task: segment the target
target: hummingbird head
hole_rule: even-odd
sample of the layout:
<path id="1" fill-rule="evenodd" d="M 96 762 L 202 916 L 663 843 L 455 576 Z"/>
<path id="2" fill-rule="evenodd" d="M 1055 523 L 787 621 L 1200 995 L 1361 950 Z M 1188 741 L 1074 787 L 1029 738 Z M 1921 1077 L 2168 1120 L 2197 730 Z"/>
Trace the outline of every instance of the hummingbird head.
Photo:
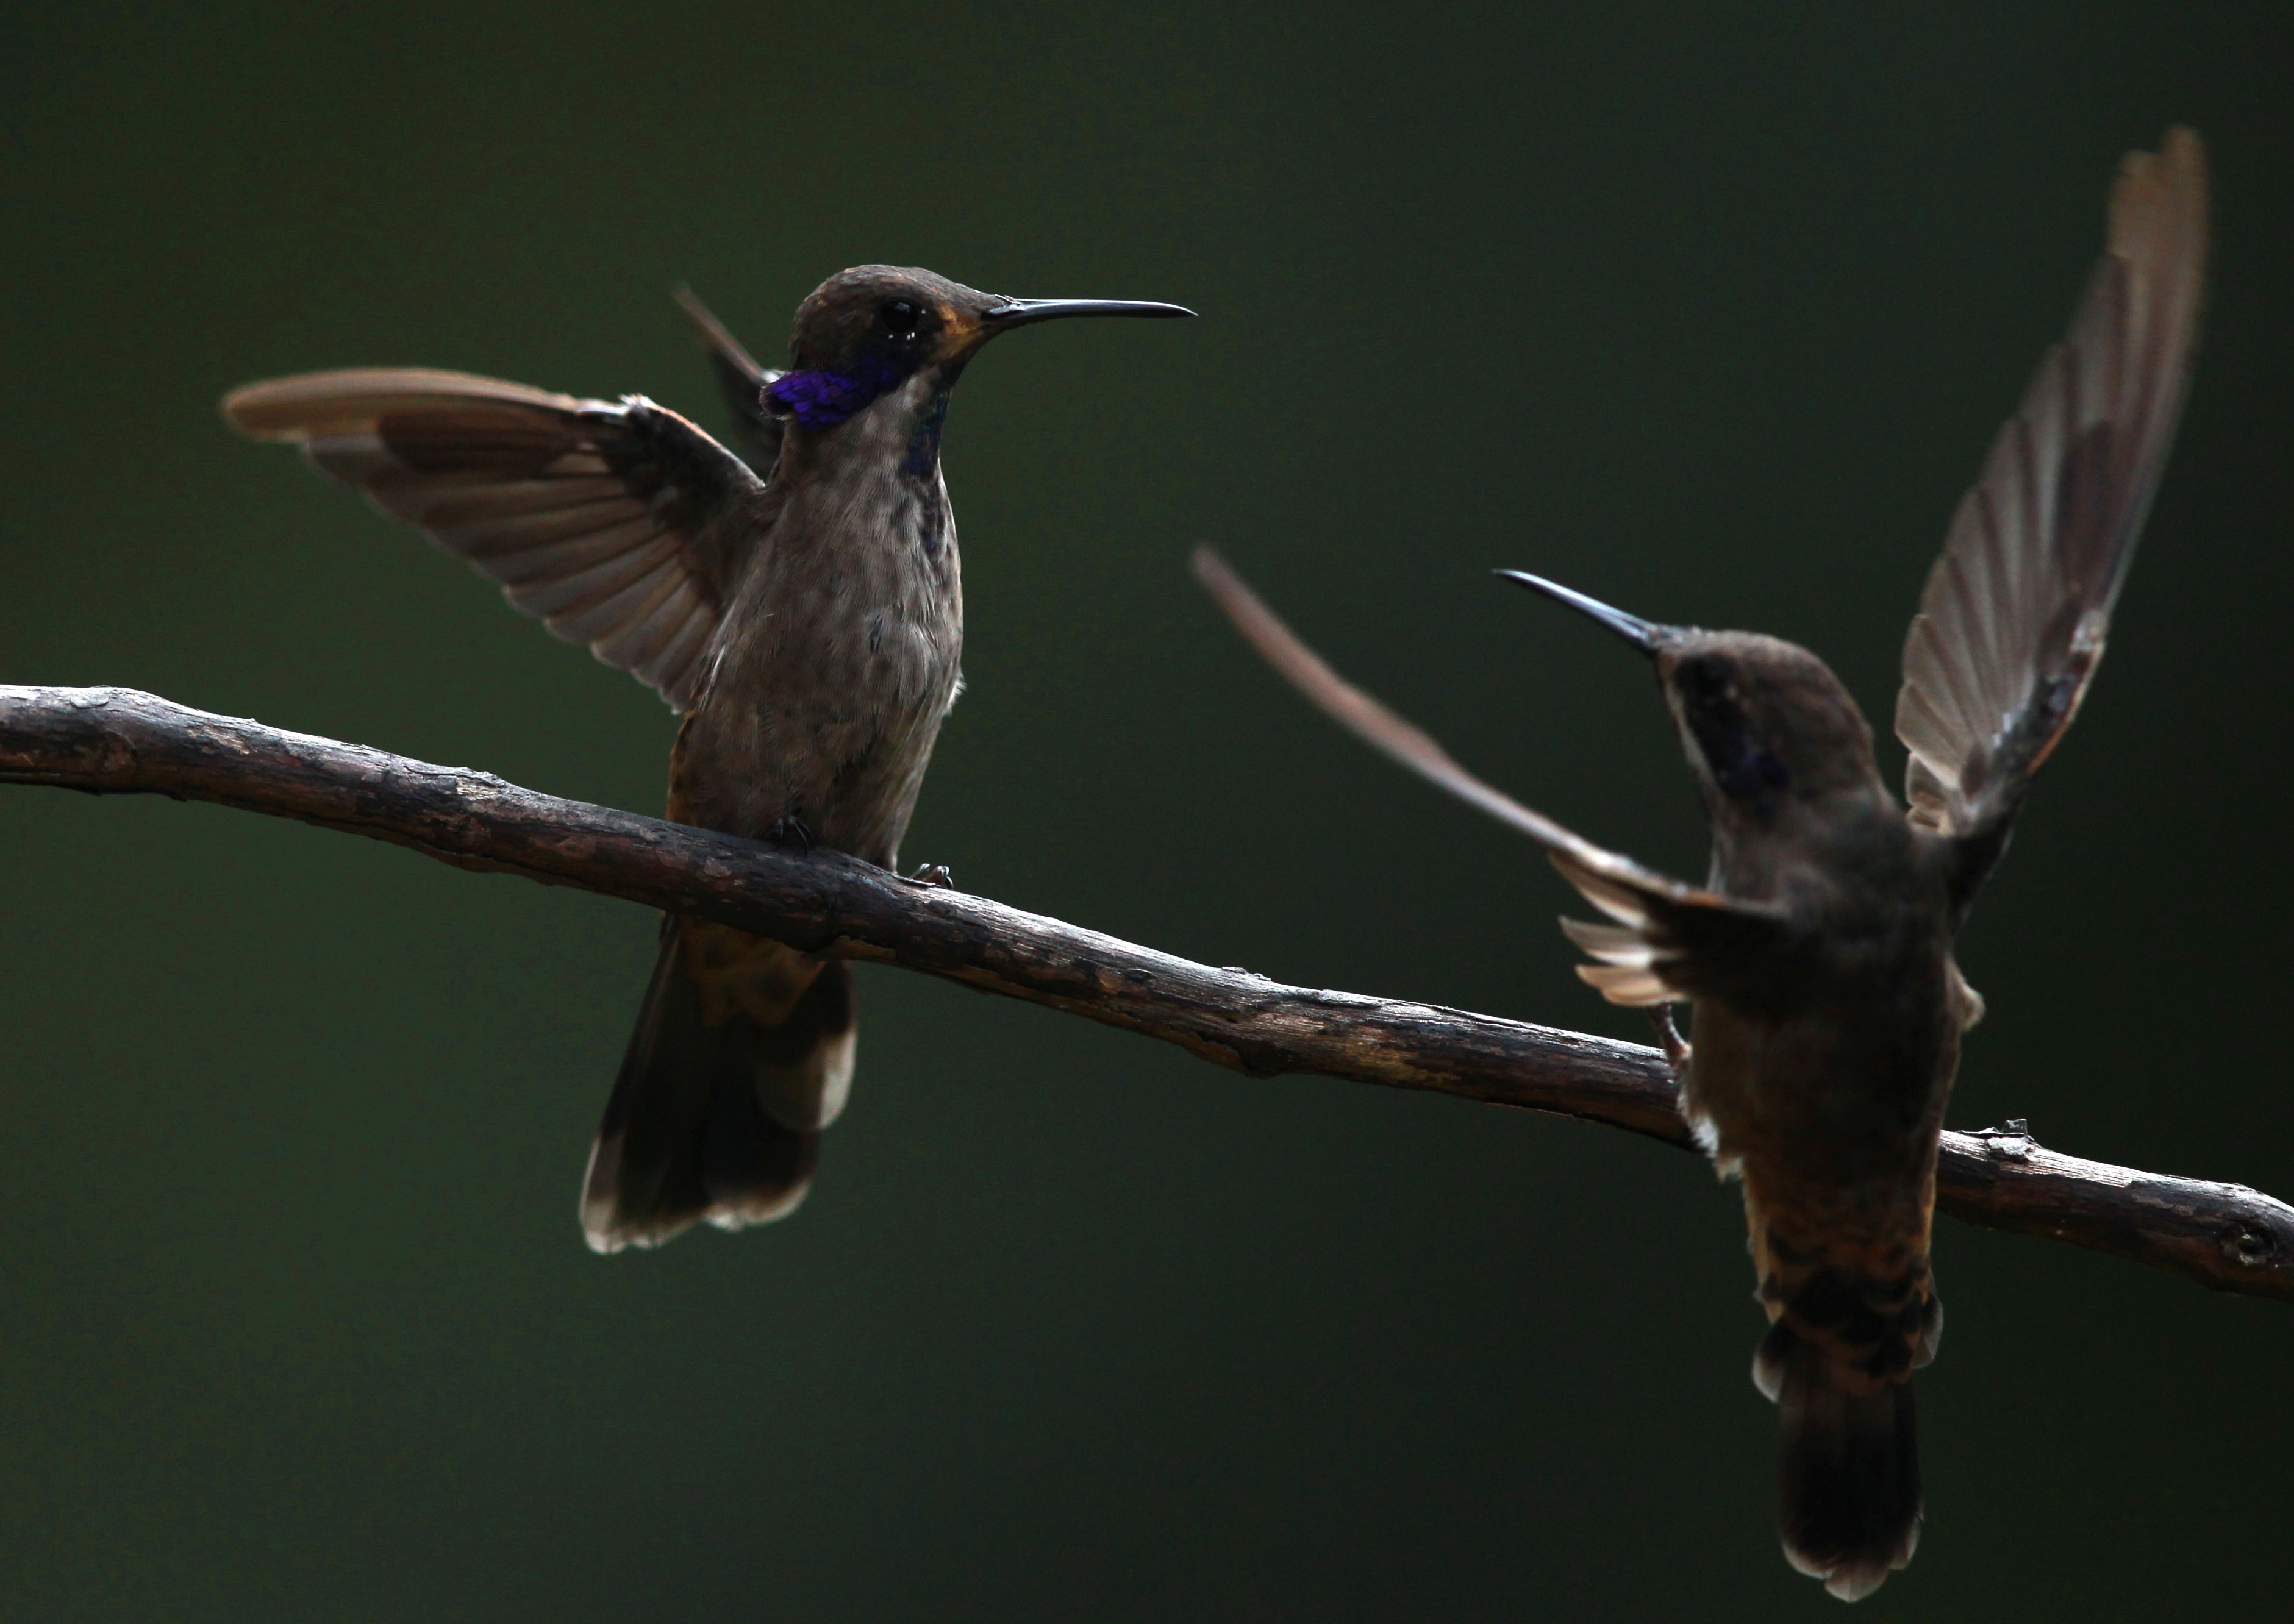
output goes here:
<path id="1" fill-rule="evenodd" d="M 1829 802 L 1843 794 L 1887 793 L 1877 775 L 1870 727 L 1849 694 L 1819 658 L 1796 645 L 1760 634 L 1664 625 L 1642 620 L 1542 578 L 1518 572 L 1501 571 L 1506 576 L 1593 618 L 1650 659 L 1715 823 L 1770 824 L 1789 810 Z"/>
<path id="2" fill-rule="evenodd" d="M 764 389 L 765 409 L 814 430 L 835 427 L 886 396 L 909 398 L 920 412 L 944 410 L 945 398 L 972 354 L 991 337 L 1013 328 L 1070 316 L 1181 317 L 1194 313 L 1179 306 L 1135 301 L 1013 299 L 980 292 L 923 269 L 868 265 L 842 271 L 820 285 L 799 307 L 791 342 L 791 369 Z M 926 387 L 908 388 L 922 378 Z"/>

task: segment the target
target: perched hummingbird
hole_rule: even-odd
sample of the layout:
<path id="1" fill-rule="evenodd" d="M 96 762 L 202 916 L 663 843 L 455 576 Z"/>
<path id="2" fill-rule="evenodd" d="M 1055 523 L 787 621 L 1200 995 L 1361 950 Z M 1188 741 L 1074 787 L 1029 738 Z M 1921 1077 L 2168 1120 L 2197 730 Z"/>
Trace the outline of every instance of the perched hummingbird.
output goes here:
<path id="1" fill-rule="evenodd" d="M 1810 652 L 1766 636 L 1653 624 L 1532 575 L 1502 572 L 1592 617 L 1652 661 L 1714 829 L 1711 874 L 1696 889 L 1590 843 L 1472 776 L 1423 733 L 1336 676 L 1206 550 L 1197 570 L 1248 638 L 1307 696 L 1379 749 L 1542 843 L 1563 875 L 1612 923 L 1562 922 L 1592 961 L 1578 973 L 1615 1003 L 1653 1006 L 1681 1079 L 1683 1116 L 1723 1175 L 1741 1176 L 1760 1299 L 1772 1322 L 1754 1360 L 1754 1382 L 1781 1409 L 1779 1519 L 1786 1557 L 1843 1600 L 1865 1596 L 1911 1558 L 1922 1514 L 1909 1373 L 1933 1357 L 1942 1318 L 1928 1262 L 1938 1138 L 1963 1034 L 1983 1009 L 1953 962 L 1952 941 L 2007 840 L 2031 776 L 2069 727 L 2101 656 L 2110 616 L 2169 447 L 2195 344 L 2208 224 L 2201 144 L 2177 128 L 2158 153 L 2129 156 L 2111 198 L 2107 248 L 2064 343 L 2048 356 L 1956 515 L 1909 632 L 1896 722 L 1908 752 L 1908 817 L 1878 775 L 1869 726 L 1832 671 Z M 1693 1049 L 1673 1033 L 1666 1005 L 1691 1004 Z"/>
<path id="2" fill-rule="evenodd" d="M 831 276 L 797 309 L 788 370 L 768 373 L 690 296 L 753 468 L 685 418 L 638 395 L 611 404 L 446 370 L 358 369 L 248 384 L 223 402 L 228 420 L 251 437 L 299 443 L 308 460 L 499 581 L 510 604 L 654 687 L 683 718 L 671 759 L 667 816 L 678 822 L 809 849 L 818 844 L 893 869 L 939 727 L 961 687 L 962 600 L 956 532 L 939 456 L 949 394 L 974 353 L 998 333 L 1067 316 L 1190 316 L 1175 305 L 1127 301 L 1013 299 L 984 294 L 920 269 L 866 265 Z M 847 968 L 720 925 L 670 916 L 639 1020 L 592 1149 L 580 1211 L 589 1245 L 600 1251 L 659 1244 L 702 1218 L 728 1230 L 785 1216 L 806 1193 L 822 1132 L 845 1103 L 855 1061 L 855 1010 Z"/>

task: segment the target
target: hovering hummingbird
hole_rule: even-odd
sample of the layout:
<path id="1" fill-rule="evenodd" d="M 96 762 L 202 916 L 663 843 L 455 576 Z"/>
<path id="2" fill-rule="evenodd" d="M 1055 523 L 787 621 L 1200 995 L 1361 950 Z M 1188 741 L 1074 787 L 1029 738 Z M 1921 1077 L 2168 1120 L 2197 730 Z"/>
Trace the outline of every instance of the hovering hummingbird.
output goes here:
<path id="1" fill-rule="evenodd" d="M 298 443 L 307 459 L 500 582 L 509 604 L 655 688 L 684 718 L 671 758 L 667 814 L 673 821 L 810 849 L 816 843 L 893 870 L 939 727 L 961 687 L 962 600 L 956 532 L 939 456 L 949 394 L 977 350 L 999 333 L 1057 318 L 1191 316 L 1178 305 L 1129 301 L 1014 299 L 981 293 L 921 269 L 868 265 L 831 276 L 796 311 L 789 369 L 768 372 L 688 294 L 753 468 L 685 418 L 639 396 L 590 401 L 463 373 L 420 369 L 334 370 L 247 385 L 222 402 L 231 424 L 254 438 Z M 701 1219 L 731 1230 L 785 1216 L 807 1192 L 821 1133 L 843 1108 L 854 1068 L 855 1015 L 848 968 L 721 925 L 667 916 L 648 992 L 592 1149 L 580 1212 L 589 1244 L 599 1252 L 661 1243 Z"/>
<path id="2" fill-rule="evenodd" d="M 1953 961 L 1952 941 L 2007 840 L 2030 779 L 2070 723 L 2101 656 L 2111 613 L 2170 445 L 2195 343 L 2208 225 L 2201 143 L 2177 128 L 2157 153 L 2127 158 L 2111 199 L 2107 248 L 2064 342 L 2047 357 L 1954 520 L 1907 643 L 1896 730 L 1908 750 L 1908 817 L 1878 775 L 1869 727 L 1834 675 L 1812 653 L 1767 636 L 1650 623 L 1533 575 L 1501 572 L 1590 616 L 1651 660 L 1713 827 L 1712 865 L 1704 888 L 1691 887 L 1592 844 L 1468 774 L 1429 737 L 1338 677 L 1205 548 L 1196 569 L 1247 638 L 1308 697 L 1383 752 L 1542 843 L 1557 868 L 1610 922 L 1562 922 L 1592 962 L 1577 973 L 1615 1003 L 1651 1006 L 1681 1080 L 1684 1117 L 1722 1174 L 1741 1177 L 1761 1301 L 1772 1323 L 1754 1358 L 1754 1382 L 1782 1410 L 1778 1508 L 1786 1557 L 1843 1600 L 1867 1596 L 1913 1555 L 1922 1513 L 1909 1374 L 1934 1355 L 1942 1317 L 1929 1264 L 1938 1138 L 1964 1032 L 1983 1010 Z M 1667 1005 L 1690 1003 L 1692 1047 L 1673 1032 Z"/>

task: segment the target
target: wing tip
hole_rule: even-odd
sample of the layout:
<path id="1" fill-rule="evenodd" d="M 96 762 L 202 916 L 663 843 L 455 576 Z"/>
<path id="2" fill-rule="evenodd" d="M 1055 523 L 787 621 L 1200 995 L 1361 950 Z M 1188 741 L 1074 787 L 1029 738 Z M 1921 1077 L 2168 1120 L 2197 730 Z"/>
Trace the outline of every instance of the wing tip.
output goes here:
<path id="1" fill-rule="evenodd" d="M 386 410 L 430 404 L 484 402 L 556 411 L 576 410 L 597 403 L 509 381 L 449 369 L 417 368 L 352 368 L 297 374 L 243 384 L 223 395 L 218 408 L 229 426 L 251 440 L 295 443 L 329 430 L 368 423 Z"/>
<path id="2" fill-rule="evenodd" d="M 2111 200 L 2109 240 L 2112 254 L 2138 264 L 2161 255 L 2192 258 L 2203 254 L 2209 212 L 2209 171 L 2203 141 L 2192 126 L 2178 125 L 2168 127 L 2156 151 L 2135 150 L 2124 158 Z"/>
<path id="3" fill-rule="evenodd" d="M 305 438 L 307 432 L 281 412 L 282 386 L 297 380 L 289 379 L 257 380 L 234 388 L 222 397 L 217 407 L 226 424 L 243 436 L 258 441 L 289 441 Z"/>
<path id="4" fill-rule="evenodd" d="M 671 289 L 671 297 L 695 329 L 707 351 L 741 373 L 750 382 L 761 387 L 770 372 L 753 357 L 687 283 L 680 282 Z"/>

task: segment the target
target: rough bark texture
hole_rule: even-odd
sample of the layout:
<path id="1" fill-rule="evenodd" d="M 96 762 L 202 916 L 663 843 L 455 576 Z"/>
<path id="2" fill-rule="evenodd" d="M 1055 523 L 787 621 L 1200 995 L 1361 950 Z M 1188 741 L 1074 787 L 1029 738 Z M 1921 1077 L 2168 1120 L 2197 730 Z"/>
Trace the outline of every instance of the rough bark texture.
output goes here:
<path id="1" fill-rule="evenodd" d="M 148 792 L 227 805 L 391 841 L 468 869 L 511 873 L 719 921 L 817 953 L 892 963 L 1159 1038 L 1251 1076 L 1307 1073 L 1444 1093 L 1607 1124 L 1688 1149 L 1668 1064 L 1651 1048 L 1436 1006 L 1285 986 L 1251 973 L 1201 965 L 957 891 L 919 884 L 833 853 L 801 857 L 745 840 L 524 790 L 493 776 L 199 711 L 129 689 L 0 686 L 0 781 L 107 793 Z M 2056 1238 L 2173 1271 L 2218 1289 L 2294 1301 L 2294 1208 L 2245 1187 L 2159 1175 L 2069 1157 L 2040 1148 L 2013 1122 L 2005 1129 L 1943 1136 L 1938 1206 L 1970 1223 Z"/>

